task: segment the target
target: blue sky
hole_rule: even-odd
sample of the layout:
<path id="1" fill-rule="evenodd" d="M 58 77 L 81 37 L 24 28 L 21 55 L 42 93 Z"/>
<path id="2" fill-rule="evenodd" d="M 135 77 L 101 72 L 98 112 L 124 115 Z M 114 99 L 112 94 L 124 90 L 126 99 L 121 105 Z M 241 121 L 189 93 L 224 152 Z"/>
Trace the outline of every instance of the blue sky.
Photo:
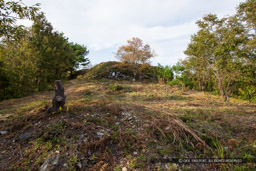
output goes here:
<path id="1" fill-rule="evenodd" d="M 152 49 L 156 52 L 157 56 L 151 60 L 153 66 L 159 63 L 163 65 L 174 65 L 181 59 L 185 58 L 183 52 L 186 48 L 190 40 L 191 35 L 195 34 L 197 31 L 196 21 L 200 19 L 206 14 L 212 13 L 222 17 L 229 15 L 233 15 L 236 11 L 236 7 L 245 0 L 155 0 L 69 0 L 22 0 L 27 5 L 41 3 L 41 9 L 45 14 L 49 22 L 51 22 L 55 29 L 61 32 L 72 41 L 87 46 L 90 52 L 88 56 L 93 65 L 97 64 L 101 62 L 117 60 L 115 54 L 119 46 L 126 44 L 127 40 L 133 37 L 139 37 L 146 43 L 150 45 Z"/>

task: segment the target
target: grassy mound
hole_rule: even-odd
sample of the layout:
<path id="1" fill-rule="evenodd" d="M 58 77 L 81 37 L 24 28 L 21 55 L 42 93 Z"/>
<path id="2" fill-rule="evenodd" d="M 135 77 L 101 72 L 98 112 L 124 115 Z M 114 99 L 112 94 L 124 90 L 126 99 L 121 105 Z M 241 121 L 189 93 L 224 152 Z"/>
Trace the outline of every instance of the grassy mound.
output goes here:
<path id="1" fill-rule="evenodd" d="M 113 61 L 109 61 L 111 62 L 104 62 L 97 65 L 87 71 L 84 77 L 87 78 L 107 78 L 121 80 L 129 80 L 134 78 L 139 79 L 152 79 L 152 80 L 156 78 L 156 70 L 154 66 L 150 66 L 149 64 L 141 64 L 137 66 L 131 65 L 133 64 L 119 62 Z"/>

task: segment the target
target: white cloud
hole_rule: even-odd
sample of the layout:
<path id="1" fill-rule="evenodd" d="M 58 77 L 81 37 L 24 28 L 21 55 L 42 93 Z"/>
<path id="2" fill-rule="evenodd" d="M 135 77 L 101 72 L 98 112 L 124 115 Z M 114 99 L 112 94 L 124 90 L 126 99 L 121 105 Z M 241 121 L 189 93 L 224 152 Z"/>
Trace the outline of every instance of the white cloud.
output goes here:
<path id="1" fill-rule="evenodd" d="M 114 60 L 114 53 L 118 47 L 126 43 L 127 40 L 133 37 L 140 37 L 144 42 L 149 44 L 156 52 L 159 55 L 153 59 L 153 64 L 159 63 L 172 65 L 176 63 L 179 58 L 184 58 L 183 52 L 186 48 L 192 34 L 196 33 L 197 29 L 195 21 L 201 18 L 206 14 L 211 13 L 217 14 L 221 17 L 228 14 L 235 14 L 235 7 L 244 0 L 181 0 L 177 1 L 165 0 L 78 0 L 74 1 L 68 0 L 39 0 L 43 12 L 45 12 L 48 19 L 56 29 L 64 33 L 70 40 L 87 46 L 90 51 L 89 57 L 94 64 L 99 63 L 103 61 Z M 24 4 L 31 4 L 36 3 L 28 0 L 24 0 Z"/>

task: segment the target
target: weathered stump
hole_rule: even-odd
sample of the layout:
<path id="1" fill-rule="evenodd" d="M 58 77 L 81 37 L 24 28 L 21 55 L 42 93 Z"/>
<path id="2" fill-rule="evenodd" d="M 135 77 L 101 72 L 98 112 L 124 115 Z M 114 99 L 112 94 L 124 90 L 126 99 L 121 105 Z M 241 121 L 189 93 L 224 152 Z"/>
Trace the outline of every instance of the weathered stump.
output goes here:
<path id="1" fill-rule="evenodd" d="M 52 100 L 52 107 L 48 109 L 48 112 L 52 113 L 55 112 L 59 112 L 60 109 L 64 109 L 64 107 L 66 96 L 64 94 L 64 88 L 61 80 L 57 80 L 53 83 L 55 83 L 55 95 L 53 99 Z"/>

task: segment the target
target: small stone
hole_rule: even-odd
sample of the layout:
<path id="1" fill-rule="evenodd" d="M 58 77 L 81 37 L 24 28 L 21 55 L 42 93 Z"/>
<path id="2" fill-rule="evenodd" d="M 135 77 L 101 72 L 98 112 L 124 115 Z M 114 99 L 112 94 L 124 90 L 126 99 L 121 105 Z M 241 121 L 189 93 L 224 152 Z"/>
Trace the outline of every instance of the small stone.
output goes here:
<path id="1" fill-rule="evenodd" d="M 98 132 L 97 131 L 97 135 L 100 139 L 101 138 L 104 136 L 104 133 Z"/>
<path id="2" fill-rule="evenodd" d="M 59 164 L 59 160 L 60 156 L 59 153 L 53 163 L 54 166 L 57 166 Z"/>
<path id="3" fill-rule="evenodd" d="M 81 169 L 82 168 L 82 164 L 80 162 L 76 165 Z"/>
<path id="4" fill-rule="evenodd" d="M 65 163 L 64 162 L 63 167 L 67 167 L 67 163 Z"/>
<path id="5" fill-rule="evenodd" d="M 82 134 L 79 136 L 79 140 L 82 140 L 84 138 L 84 134 Z"/>
<path id="6" fill-rule="evenodd" d="M 139 154 L 137 152 L 133 152 L 134 156 L 135 155 Z"/>
<path id="7" fill-rule="evenodd" d="M 170 128 L 168 125 L 165 129 L 165 130 L 169 130 Z"/>
<path id="8" fill-rule="evenodd" d="M 0 134 L 3 135 L 7 134 L 7 131 L 0 131 Z"/>
<path id="9" fill-rule="evenodd" d="M 28 139 L 34 136 L 34 134 L 30 132 L 26 133 L 23 134 L 19 136 L 21 137 L 19 137 L 21 140 Z"/>
<path id="10" fill-rule="evenodd" d="M 127 169 L 128 168 L 124 167 L 123 166 L 122 171 L 127 171 Z"/>
<path id="11" fill-rule="evenodd" d="M 133 117 L 129 117 L 127 120 L 129 121 L 133 119 Z"/>

